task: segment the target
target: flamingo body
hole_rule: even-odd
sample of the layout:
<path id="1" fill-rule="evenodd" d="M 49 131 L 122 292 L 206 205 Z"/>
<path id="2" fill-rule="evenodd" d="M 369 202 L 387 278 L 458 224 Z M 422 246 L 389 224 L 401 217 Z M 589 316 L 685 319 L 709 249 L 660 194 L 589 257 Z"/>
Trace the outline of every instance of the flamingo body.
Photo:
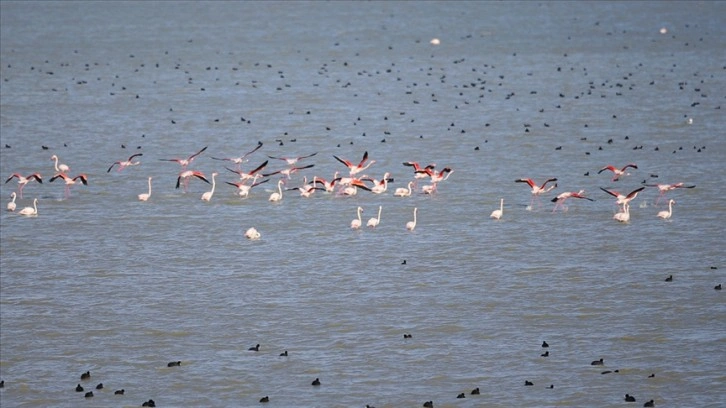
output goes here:
<path id="1" fill-rule="evenodd" d="M 496 210 L 492 211 L 491 215 L 490 213 L 490 218 L 498 220 L 501 219 L 501 218 L 503 214 L 503 199 L 504 198 L 500 199 L 500 208 Z"/>
<path id="2" fill-rule="evenodd" d="M 21 210 L 20 210 L 18 214 L 25 216 L 37 216 L 38 214 L 37 204 L 38 200 L 36 197 L 33 202 L 33 206 L 31 207 L 26 207 Z"/>
<path id="3" fill-rule="evenodd" d="M 352 220 L 350 226 L 353 229 L 358 229 L 361 227 L 362 221 L 361 214 L 363 210 L 363 208 L 359 206 L 357 209 L 357 218 Z"/>
<path id="4" fill-rule="evenodd" d="M 150 198 L 151 192 L 151 185 L 152 177 L 148 177 L 148 193 L 143 193 L 138 195 L 139 202 L 140 201 L 146 201 Z"/>
<path id="5" fill-rule="evenodd" d="M 250 227 L 245 233 L 245 237 L 251 240 L 258 240 L 261 236 L 260 232 L 253 227 Z"/>
<path id="6" fill-rule="evenodd" d="M 412 221 L 407 222 L 406 227 L 407 230 L 412 231 L 414 230 L 417 224 L 417 206 L 414 210 L 413 214 L 414 218 Z"/>
<path id="7" fill-rule="evenodd" d="M 672 207 L 674 203 L 675 205 L 675 200 L 671 199 L 669 201 L 669 209 L 666 211 L 660 211 L 657 215 L 659 218 L 666 219 L 666 220 L 671 218 L 672 214 Z"/>
<path id="8" fill-rule="evenodd" d="M 374 228 L 379 225 L 381 217 L 382 207 L 383 206 L 379 206 L 379 209 L 377 218 L 370 218 L 367 223 L 368 228 L 369 227 L 373 227 Z"/>
<path id="9" fill-rule="evenodd" d="M 15 211 L 16 207 L 16 194 L 17 193 L 13 192 L 11 194 L 11 201 L 7 203 L 7 210 L 12 212 Z"/>

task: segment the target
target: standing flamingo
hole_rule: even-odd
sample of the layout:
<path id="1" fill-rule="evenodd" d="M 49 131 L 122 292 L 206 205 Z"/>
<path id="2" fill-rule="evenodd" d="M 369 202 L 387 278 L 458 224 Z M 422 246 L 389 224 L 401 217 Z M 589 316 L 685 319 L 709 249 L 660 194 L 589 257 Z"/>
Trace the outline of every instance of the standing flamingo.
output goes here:
<path id="1" fill-rule="evenodd" d="M 234 158 L 220 158 L 212 157 L 212 159 L 217 160 L 230 161 L 234 163 L 235 163 L 237 170 L 241 170 L 240 169 L 241 164 L 247 161 L 246 158 L 253 153 L 263 146 L 263 142 L 259 141 L 257 146 L 252 150 L 244 154 L 243 156 Z"/>
<path id="2" fill-rule="evenodd" d="M 367 226 L 372 227 L 376 227 L 380 223 L 382 208 L 382 206 L 379 206 L 379 209 L 377 218 L 370 218 L 367 223 Z"/>
<path id="3" fill-rule="evenodd" d="M 352 220 L 350 226 L 353 229 L 359 229 L 362 223 L 361 212 L 362 214 L 363 208 L 359 206 L 358 208 L 357 206 L 357 218 Z"/>
<path id="4" fill-rule="evenodd" d="M 12 212 L 15 211 L 16 207 L 16 194 L 17 193 L 13 192 L 11 194 L 11 201 L 7 203 L 7 210 Z"/>
<path id="5" fill-rule="evenodd" d="M 151 192 L 151 185 L 152 177 L 148 177 L 148 193 L 143 193 L 138 195 L 138 199 L 141 201 L 146 201 L 150 198 Z"/>
<path id="6" fill-rule="evenodd" d="M 623 223 L 629 222 L 630 218 L 629 208 L 630 208 L 629 204 L 624 204 L 622 211 L 615 214 L 614 213 L 613 219 Z"/>
<path id="7" fill-rule="evenodd" d="M 395 190 L 394 192 L 394 196 L 403 197 L 407 197 L 411 195 L 412 193 L 412 187 L 414 183 L 413 181 L 412 181 L 408 183 L 407 188 L 400 187 Z"/>
<path id="8" fill-rule="evenodd" d="M 595 201 L 592 199 L 584 196 L 584 190 L 580 190 L 579 192 L 565 192 L 560 194 L 551 200 L 552 202 L 556 203 L 553 209 L 554 213 L 558 208 L 562 208 L 564 212 L 569 208 L 564 204 L 567 199 L 572 198 L 585 199 L 591 201 Z"/>
<path id="9" fill-rule="evenodd" d="M 625 172 L 627 168 L 631 168 L 638 169 L 637 165 L 631 163 L 626 165 L 619 169 L 611 165 L 606 166 L 599 170 L 598 173 L 599 174 L 606 170 L 612 171 L 614 175 L 611 181 L 618 181 L 620 177 L 626 175 L 630 174 Z"/>
<path id="10" fill-rule="evenodd" d="M 406 227 L 407 230 L 412 231 L 415 229 L 417 222 L 417 206 L 414 210 L 413 214 L 414 218 L 413 221 L 411 221 L 407 222 Z"/>
<path id="11" fill-rule="evenodd" d="M 363 156 L 362 160 L 356 165 L 347 160 L 340 159 L 340 158 L 334 155 L 333 157 L 337 160 L 343 164 L 348 167 L 350 176 L 357 174 L 366 169 L 376 162 L 372 159 L 367 165 L 365 164 L 368 159 L 368 152 L 366 151 Z"/>
<path id="12" fill-rule="evenodd" d="M 52 155 L 50 160 L 54 160 L 54 166 L 56 173 L 68 173 L 70 170 L 69 166 L 65 164 L 58 164 L 59 160 L 59 159 L 56 154 Z"/>
<path id="13" fill-rule="evenodd" d="M 514 182 L 521 182 L 526 183 L 530 186 L 531 190 L 532 197 L 528 208 L 529 210 L 533 209 L 533 205 L 540 195 L 544 194 L 557 187 L 556 183 L 548 188 L 546 186 L 548 183 L 557 181 L 557 178 L 552 178 L 548 179 L 539 187 L 533 180 L 528 178 L 529 179 L 518 179 Z"/>
<path id="14" fill-rule="evenodd" d="M 197 152 L 191 155 L 186 159 L 181 159 L 177 158 L 173 159 L 160 159 L 158 160 L 165 161 L 169 161 L 176 162 L 181 166 L 182 170 L 182 172 L 186 171 L 187 166 L 199 155 L 207 149 L 207 146 L 206 146 Z"/>
<path id="15" fill-rule="evenodd" d="M 261 235 L 256 228 L 252 227 L 250 227 L 245 233 L 245 237 L 251 240 L 258 240 L 261 236 Z"/>
<path id="16" fill-rule="evenodd" d="M 636 198 L 639 192 L 643 190 L 646 187 L 641 187 L 631 192 L 627 195 L 623 195 L 616 191 L 610 191 L 601 187 L 601 190 L 615 197 L 616 197 L 616 205 L 620 205 L 624 208 L 625 205 L 629 205 L 629 202 Z"/>
<path id="17" fill-rule="evenodd" d="M 206 192 L 201 196 L 201 200 L 209 202 L 211 199 L 214 193 L 216 184 L 216 177 L 218 174 L 217 172 L 213 172 L 212 175 L 212 187 L 211 191 Z"/>
<path id="18" fill-rule="evenodd" d="M 117 161 L 112 164 L 108 169 L 107 172 L 110 172 L 112 168 L 116 165 L 119 165 L 118 171 L 120 171 L 129 166 L 133 166 L 141 164 L 140 163 L 140 161 L 133 161 L 133 158 L 138 157 L 143 155 L 143 153 L 138 153 L 133 155 L 132 155 L 125 161 Z"/>
<path id="19" fill-rule="evenodd" d="M 25 177 L 18 173 L 14 173 L 4 182 L 7 183 L 14 178 L 18 178 L 18 195 L 21 200 L 23 197 L 23 189 L 31 180 L 35 180 L 42 185 L 42 179 L 40 173 L 34 173 L 26 177 Z"/>
<path id="20" fill-rule="evenodd" d="M 669 207 L 668 211 L 661 211 L 656 215 L 659 217 L 663 219 L 670 219 L 672 215 L 672 207 L 674 203 L 675 205 L 675 200 L 671 199 L 669 201 Z"/>
<path id="21" fill-rule="evenodd" d="M 492 211 L 490 218 L 496 219 L 497 220 L 501 219 L 501 218 L 503 214 L 503 199 L 504 198 L 500 199 L 500 208 L 497 210 Z"/>
<path id="22" fill-rule="evenodd" d="M 65 196 L 66 198 L 70 197 L 70 186 L 76 184 L 76 180 L 80 179 L 83 185 L 88 185 L 88 179 L 85 174 L 81 174 L 76 176 L 72 178 L 64 173 L 59 173 L 50 178 L 50 183 L 59 178 L 63 179 L 65 183 Z"/>
<path id="23" fill-rule="evenodd" d="M 281 201 L 283 196 L 282 193 L 282 184 L 284 184 L 284 180 L 280 179 L 278 182 L 278 191 L 276 192 L 271 193 L 269 200 L 271 202 L 277 202 Z"/>
<path id="24" fill-rule="evenodd" d="M 38 200 L 36 197 L 33 202 L 33 207 L 26 207 L 21 210 L 18 214 L 26 216 L 36 216 L 38 215 L 37 204 Z"/>

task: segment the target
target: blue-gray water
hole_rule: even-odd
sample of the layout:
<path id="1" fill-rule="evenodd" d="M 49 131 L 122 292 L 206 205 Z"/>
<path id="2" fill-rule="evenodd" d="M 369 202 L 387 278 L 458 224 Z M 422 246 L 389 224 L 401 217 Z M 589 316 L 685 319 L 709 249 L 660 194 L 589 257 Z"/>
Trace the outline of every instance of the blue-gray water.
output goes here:
<path id="1" fill-rule="evenodd" d="M 274 407 L 419 407 L 430 399 L 436 407 L 621 406 L 626 393 L 661 407 L 722 407 L 726 360 L 726 305 L 716 285 L 724 282 L 724 167 L 726 2 L 591 3 L 513 2 L 317 2 L 89 3 L 0 2 L 0 175 L 42 173 L 44 183 L 29 182 L 17 210 L 39 199 L 37 218 L 2 211 L 0 256 L 0 404 L 4 407 L 137 406 L 151 398 L 160 406 L 257 406 L 264 395 Z M 395 180 L 385 194 L 342 197 L 318 191 L 309 199 L 287 190 L 281 203 L 267 202 L 279 176 L 253 189 L 247 200 L 235 196 L 236 176 L 210 157 L 237 157 L 258 144 L 264 144 L 241 168 L 251 170 L 270 156 L 316 155 L 299 162 L 316 166 L 294 174 L 287 187 L 346 170 L 332 155 L 358 162 L 366 150 L 375 162 L 365 173 L 379 179 L 387 170 Z M 630 224 L 614 222 L 615 201 L 599 187 L 628 193 L 643 182 L 697 185 L 667 193 L 676 203 L 671 221 L 658 219 L 657 189 L 648 187 L 632 202 Z M 455 170 L 434 195 L 392 196 L 414 177 L 405 160 Z M 174 188 L 180 166 L 161 160 L 187 156 L 209 146 L 189 167 L 207 173 L 220 172 L 211 203 L 199 199 L 211 186 L 193 179 L 186 194 Z M 71 175 L 88 174 L 89 186 L 75 185 L 65 200 L 60 179 L 52 183 L 54 154 L 71 167 Z M 514 179 L 558 177 L 558 186 L 529 212 L 530 189 Z M 550 199 L 560 192 L 583 190 L 596 202 L 568 200 L 569 211 L 553 213 Z M 363 224 L 381 207 L 381 225 L 354 231 L 348 228 L 358 206 L 364 207 Z M 110 164 L 141 151 L 140 165 L 106 173 Z M 618 183 L 602 166 L 638 164 Z M 242 234 L 253 225 L 263 234 L 259 241 L 247 241 Z M 1 186 L 4 201 L 18 187 L 15 179 Z M 416 206 L 419 210 L 415 232 L 404 229 Z M 89 400 L 73 390 L 79 382 L 96 395 Z M 137 201 L 153 175 L 151 200 Z M 504 197 L 503 219 L 488 218 Z M 271 159 L 266 171 L 283 170 L 285 162 Z M 604 368 L 589 365 L 603 357 Z M 88 369 L 92 379 L 78 379 Z"/>

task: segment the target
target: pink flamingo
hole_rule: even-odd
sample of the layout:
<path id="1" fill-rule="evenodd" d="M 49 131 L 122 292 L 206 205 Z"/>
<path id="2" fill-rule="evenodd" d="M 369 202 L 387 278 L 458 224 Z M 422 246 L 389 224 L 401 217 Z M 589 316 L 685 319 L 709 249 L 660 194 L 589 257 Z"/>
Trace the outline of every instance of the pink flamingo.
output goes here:
<path id="1" fill-rule="evenodd" d="M 83 185 L 88 185 L 88 179 L 85 174 L 81 174 L 76 176 L 72 178 L 64 173 L 59 173 L 50 178 L 50 183 L 59 178 L 63 179 L 65 183 L 65 196 L 66 198 L 70 197 L 70 186 L 74 185 L 80 179 Z"/>
<path id="2" fill-rule="evenodd" d="M 214 193 L 216 185 L 216 177 L 218 174 L 218 172 L 213 172 L 212 175 L 212 187 L 211 191 L 204 192 L 202 196 L 201 195 L 201 200 L 209 202 L 211 199 Z"/>
<path id="3" fill-rule="evenodd" d="M 177 162 L 180 166 L 181 164 L 182 171 L 185 171 L 188 165 L 199 155 L 207 149 L 207 145 L 205 147 L 190 156 L 186 159 L 181 159 L 177 158 L 173 159 L 158 159 L 162 161 L 166 161 Z"/>
<path id="4" fill-rule="evenodd" d="M 613 219 L 614 219 L 620 222 L 625 223 L 629 222 L 630 218 L 630 214 L 629 211 L 630 205 L 628 204 L 624 204 L 624 205 L 621 212 L 614 214 Z"/>
<path id="5" fill-rule="evenodd" d="M 301 170 L 314 167 L 314 164 L 304 166 L 300 167 L 295 167 L 295 166 L 281 170 L 266 174 L 263 174 L 264 177 L 268 177 L 273 175 L 276 174 L 281 174 L 285 175 L 288 179 L 290 179 L 292 174 L 300 170 Z"/>
<path id="6" fill-rule="evenodd" d="M 417 208 L 418 207 L 414 208 L 413 216 L 413 220 L 406 223 L 406 229 L 413 232 L 417 224 Z"/>
<path id="7" fill-rule="evenodd" d="M 646 186 L 651 187 L 657 187 L 659 191 L 659 196 L 656 200 L 655 204 L 657 205 L 667 192 L 680 188 L 694 188 L 697 186 L 693 185 L 689 186 L 685 186 L 683 182 L 672 184 L 646 184 Z"/>
<path id="8" fill-rule="evenodd" d="M 7 210 L 11 212 L 14 212 L 16 208 L 16 194 L 17 193 L 13 192 L 11 194 L 11 201 L 7 203 Z"/>
<path id="9" fill-rule="evenodd" d="M 338 172 L 336 172 L 333 179 L 329 182 L 322 178 L 318 177 L 315 178 L 315 182 L 324 186 L 325 191 L 329 193 L 334 191 L 336 183 L 337 183 L 342 179 L 339 177 L 337 177 Z"/>
<path id="10" fill-rule="evenodd" d="M 241 170 L 240 169 L 241 164 L 247 161 L 246 158 L 250 155 L 255 152 L 263 146 L 263 142 L 258 142 L 258 145 L 252 150 L 244 154 L 243 156 L 235 158 L 217 158 L 213 157 L 211 158 L 215 160 L 230 161 L 234 163 L 235 163 L 237 170 Z"/>
<path id="11" fill-rule="evenodd" d="M 350 176 L 357 174 L 365 170 L 373 164 L 375 163 L 375 160 L 371 160 L 367 165 L 365 164 L 368 159 L 368 152 L 366 151 L 363 156 L 362 160 L 356 165 L 347 160 L 344 160 L 334 155 L 333 157 L 337 160 L 343 164 L 348 167 Z"/>
<path id="12" fill-rule="evenodd" d="M 379 206 L 379 209 L 377 218 L 370 218 L 367 223 L 367 226 L 370 227 L 374 228 L 379 225 L 381 218 L 382 206 Z"/>
<path id="13" fill-rule="evenodd" d="M 34 173 L 26 177 L 25 177 L 18 173 L 14 173 L 4 182 L 7 183 L 14 178 L 18 178 L 18 194 L 20 199 L 24 198 L 23 197 L 23 189 L 31 180 L 35 180 L 42 185 L 42 179 L 40 173 Z"/>
<path id="14" fill-rule="evenodd" d="M 258 185 L 268 182 L 271 179 L 265 179 L 259 182 L 255 182 L 260 176 L 260 174 L 256 174 L 252 179 L 252 184 L 247 186 L 246 181 L 238 182 L 239 183 L 225 182 L 227 184 L 237 187 L 238 191 L 238 196 L 242 198 L 247 198 L 251 189 L 252 188 Z"/>
<path id="15" fill-rule="evenodd" d="M 670 219 L 672 215 L 672 207 L 674 203 L 675 205 L 675 200 L 671 199 L 669 201 L 669 209 L 666 211 L 661 211 L 656 215 L 660 218 L 665 219 Z"/>
<path id="16" fill-rule="evenodd" d="M 262 169 L 266 167 L 268 163 L 267 159 L 266 161 L 253 170 L 247 173 L 239 170 L 233 170 L 226 167 L 225 168 L 229 171 L 235 173 L 240 177 L 241 181 L 246 181 L 252 179 L 254 179 Z"/>
<path id="17" fill-rule="evenodd" d="M 414 171 L 414 178 L 425 178 L 429 176 L 431 171 L 435 170 L 436 164 L 430 164 L 424 167 L 420 167 L 419 163 L 410 161 L 408 162 L 403 162 L 403 165 L 406 166 L 413 167 Z"/>
<path id="18" fill-rule="evenodd" d="M 359 229 L 361 226 L 362 222 L 361 213 L 363 212 L 363 208 L 359 206 L 358 208 L 357 206 L 357 218 L 352 220 L 350 225 L 351 229 Z"/>
<path id="19" fill-rule="evenodd" d="M 369 177 L 365 177 L 361 178 L 362 180 L 371 181 L 373 184 L 370 191 L 375 194 L 380 194 L 386 191 L 388 187 L 388 182 L 394 180 L 390 176 L 390 172 L 386 172 L 381 180 L 377 180 Z"/>
<path id="20" fill-rule="evenodd" d="M 600 189 L 616 198 L 616 204 L 621 205 L 624 210 L 626 205 L 629 205 L 630 201 L 636 198 L 639 192 L 643 190 L 646 187 L 641 187 L 631 192 L 627 195 L 623 195 L 616 191 L 610 191 L 601 187 Z"/>
<path id="21" fill-rule="evenodd" d="M 595 201 L 592 199 L 584 196 L 584 190 L 580 190 L 579 192 L 564 192 L 555 197 L 551 201 L 556 203 L 553 209 L 554 213 L 558 208 L 562 208 L 564 212 L 567 211 L 567 206 L 564 204 L 567 199 L 572 198 L 585 199 L 591 201 Z"/>
<path id="22" fill-rule="evenodd" d="M 598 173 L 599 174 L 606 170 L 608 170 L 614 173 L 614 175 L 612 179 L 612 181 L 618 181 L 621 176 L 627 175 L 630 174 L 625 172 L 627 168 L 631 168 L 638 169 L 637 165 L 631 163 L 626 165 L 619 169 L 611 165 L 606 166 L 599 170 Z"/>
<path id="23" fill-rule="evenodd" d="M 50 159 L 50 160 L 54 160 L 54 166 L 56 173 L 68 173 L 70 170 L 69 166 L 65 164 L 58 164 L 59 159 L 56 155 L 52 155 Z"/>
<path id="24" fill-rule="evenodd" d="M 107 173 L 111 171 L 111 170 L 115 165 L 119 165 L 118 171 L 120 171 L 129 166 L 133 166 L 138 165 L 141 163 L 138 161 L 133 162 L 133 158 L 138 157 L 143 155 L 143 153 L 138 153 L 131 156 L 125 161 L 117 161 L 115 162 L 108 168 Z"/>
<path id="25" fill-rule="evenodd" d="M 412 187 L 414 183 L 415 182 L 411 181 L 407 184 L 407 188 L 400 187 L 395 190 L 394 192 L 394 196 L 401 197 L 407 197 L 411 196 L 412 192 Z"/>
<path id="26" fill-rule="evenodd" d="M 176 188 L 177 189 L 179 188 L 182 180 L 184 181 L 184 192 L 187 192 L 189 180 L 191 177 L 195 177 L 209 184 L 209 182 L 204 175 L 204 174 L 198 171 L 189 170 L 185 170 L 180 173 L 177 179 Z"/>
<path id="27" fill-rule="evenodd" d="M 557 187 L 556 183 L 550 187 L 546 187 L 547 184 L 551 182 L 556 182 L 558 178 L 552 178 L 548 179 L 540 186 L 535 183 L 532 179 L 526 178 L 528 179 L 518 179 L 514 182 L 519 182 L 526 183 L 530 186 L 531 190 L 532 198 L 528 209 L 532 210 L 535 200 L 537 199 L 543 194 L 548 192 Z"/>
<path id="28" fill-rule="evenodd" d="M 267 156 L 268 158 L 285 161 L 288 165 L 293 166 L 299 161 L 303 159 L 315 156 L 318 153 L 316 152 L 309 155 L 296 157 L 281 157 Z"/>

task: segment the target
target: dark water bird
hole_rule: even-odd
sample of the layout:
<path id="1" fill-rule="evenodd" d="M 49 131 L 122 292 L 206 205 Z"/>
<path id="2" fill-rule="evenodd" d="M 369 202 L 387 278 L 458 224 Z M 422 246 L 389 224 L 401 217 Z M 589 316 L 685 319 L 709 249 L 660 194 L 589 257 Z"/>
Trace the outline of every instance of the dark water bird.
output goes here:
<path id="1" fill-rule="evenodd" d="M 260 345 L 261 344 L 256 344 L 255 346 L 248 348 L 248 351 L 259 351 Z"/>
<path id="2" fill-rule="evenodd" d="M 427 401 L 423 403 L 423 407 L 426 408 L 433 408 L 434 406 L 433 401 Z"/>
<path id="3" fill-rule="evenodd" d="M 403 337 L 405 338 L 403 339 L 407 339 L 412 338 L 412 334 L 404 333 Z"/>
<path id="4" fill-rule="evenodd" d="M 75 389 L 76 392 L 83 392 L 84 390 L 84 389 L 79 383 Z"/>
<path id="5" fill-rule="evenodd" d="M 722 290 L 722 286 L 723 285 L 719 284 L 715 286 L 714 289 L 717 290 Z"/>
<path id="6" fill-rule="evenodd" d="M 84 372 L 86 373 L 81 374 L 80 378 L 81 380 L 85 380 L 90 379 L 91 376 L 90 371 Z"/>
<path id="7" fill-rule="evenodd" d="M 459 399 L 465 398 L 465 393 L 459 393 L 456 398 Z"/>
<path id="8" fill-rule="evenodd" d="M 404 259 L 401 264 L 404 265 L 408 264 L 406 263 L 408 262 Z"/>
<path id="9" fill-rule="evenodd" d="M 591 365 L 596 366 L 600 366 L 604 365 L 604 362 L 602 358 L 601 358 L 598 360 L 593 361 L 592 360 Z"/>
<path id="10" fill-rule="evenodd" d="M 549 355 L 549 351 L 544 352 L 546 353 L 541 354 L 541 357 L 548 357 Z"/>
<path id="11" fill-rule="evenodd" d="M 668 275 L 670 276 L 665 279 L 666 282 L 670 282 L 673 281 L 673 277 L 672 275 Z"/>
<path id="12" fill-rule="evenodd" d="M 647 377 L 649 378 L 653 378 L 656 376 L 654 375 L 656 374 L 652 373 Z"/>
<path id="13" fill-rule="evenodd" d="M 142 406 L 143 407 L 156 407 L 155 402 L 153 399 L 149 399 L 149 400 L 143 403 Z"/>
<path id="14" fill-rule="evenodd" d="M 549 344 L 545 341 L 544 340 L 541 347 L 546 348 L 550 347 L 549 346 Z"/>
<path id="15" fill-rule="evenodd" d="M 181 361 L 172 361 L 167 364 L 167 367 L 172 367 L 179 366 L 181 365 Z"/>
<path id="16" fill-rule="evenodd" d="M 652 399 L 644 403 L 643 407 L 655 407 L 654 403 L 654 399 L 653 401 Z"/>
<path id="17" fill-rule="evenodd" d="M 280 356 L 288 356 L 288 352 L 286 349 L 284 352 L 280 353 L 279 357 Z"/>
<path id="18" fill-rule="evenodd" d="M 87 392 L 84 396 L 85 398 L 89 398 L 94 396 L 93 392 L 91 391 Z"/>
<path id="19" fill-rule="evenodd" d="M 314 379 L 311 385 L 316 386 L 320 386 L 321 384 L 320 380 L 318 379 L 320 378 L 316 378 L 315 381 Z"/>
<path id="20" fill-rule="evenodd" d="M 116 390 L 114 393 L 114 395 L 124 395 L 125 391 L 125 389 L 119 389 L 121 390 Z"/>
<path id="21" fill-rule="evenodd" d="M 480 390 L 477 386 L 477 388 L 473 389 L 470 394 L 473 395 L 480 395 Z"/>
<path id="22" fill-rule="evenodd" d="M 528 386 L 532 386 L 534 385 L 533 382 L 526 380 L 525 379 L 525 384 L 523 385 Z"/>
<path id="23" fill-rule="evenodd" d="M 104 388 L 103 383 L 99 383 L 95 388 L 98 390 L 100 390 Z"/>
<path id="24" fill-rule="evenodd" d="M 628 394 L 625 394 L 625 396 L 624 400 L 627 402 L 636 402 L 636 398 Z"/>
<path id="25" fill-rule="evenodd" d="M 266 397 L 262 397 L 259 401 L 261 403 L 265 403 L 269 402 L 269 396 L 264 396 Z"/>

